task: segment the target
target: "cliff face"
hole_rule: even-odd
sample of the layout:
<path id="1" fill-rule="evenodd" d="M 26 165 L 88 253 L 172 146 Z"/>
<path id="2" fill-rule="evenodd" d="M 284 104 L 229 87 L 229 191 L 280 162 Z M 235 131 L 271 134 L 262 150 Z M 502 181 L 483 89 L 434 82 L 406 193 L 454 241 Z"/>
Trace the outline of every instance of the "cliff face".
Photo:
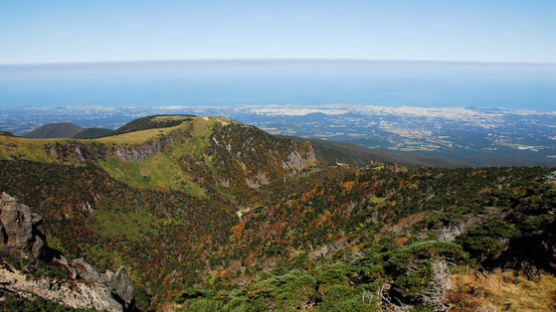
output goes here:
<path id="1" fill-rule="evenodd" d="M 134 287 L 124 267 L 122 267 L 115 273 L 107 271 L 103 274 L 98 273 L 94 268 L 82 259 L 75 259 L 70 265 L 63 255 L 59 255 L 44 265 L 55 265 L 66 269 L 72 276 L 72 280 L 63 280 L 45 277 L 33 278 L 13 266 L 0 258 L 0 295 L 7 294 L 23 298 L 29 298 L 29 294 L 53 301 L 63 305 L 81 309 L 93 309 L 112 311 L 124 311 L 134 308 Z M 0 198 L 0 252 L 7 254 L 17 259 L 24 259 L 31 262 L 42 262 L 47 249 L 41 216 L 32 212 L 28 206 L 18 203 L 16 199 L 3 192 Z"/>
<path id="2" fill-rule="evenodd" d="M 123 146 L 117 147 L 114 151 L 110 152 L 110 155 L 114 155 L 123 160 L 129 162 L 138 162 L 148 160 L 156 154 L 163 151 L 165 147 L 171 144 L 174 144 L 177 137 L 181 135 L 184 135 L 182 131 L 174 131 L 168 135 L 157 138 L 143 144 L 136 145 L 130 146 Z"/>
<path id="3" fill-rule="evenodd" d="M 311 144 L 307 143 L 302 145 L 297 149 L 289 154 L 286 161 L 282 161 L 282 166 L 286 169 L 291 169 L 296 173 L 300 171 L 304 170 L 310 167 L 316 160 L 314 151 Z"/>
<path id="4" fill-rule="evenodd" d="M 46 146 L 48 153 L 56 163 L 62 163 L 76 161 L 93 161 L 106 159 L 108 157 L 114 156 L 127 162 L 141 162 L 149 159 L 158 153 L 163 151 L 166 146 L 174 143 L 176 138 L 181 134 L 181 131 L 176 131 L 167 135 L 152 139 L 142 144 L 122 145 L 111 147 L 96 142 L 92 143 L 85 143 L 78 141 L 70 141 L 62 143 L 53 143 Z"/>

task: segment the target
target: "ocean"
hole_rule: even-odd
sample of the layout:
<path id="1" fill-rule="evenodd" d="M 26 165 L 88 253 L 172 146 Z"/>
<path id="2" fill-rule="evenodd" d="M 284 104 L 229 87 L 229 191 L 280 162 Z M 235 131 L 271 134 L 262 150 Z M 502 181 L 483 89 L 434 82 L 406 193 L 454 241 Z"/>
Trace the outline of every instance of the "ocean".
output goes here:
<path id="1" fill-rule="evenodd" d="M 159 106 L 212 106 L 283 105 L 315 106 L 327 104 L 348 104 L 390 106 L 503 108 L 513 110 L 556 111 L 556 64 L 520 64 L 379 61 L 287 60 L 234 60 L 224 61 L 180 61 L 23 65 L 0 65 L 0 108 L 31 107 L 101 106 L 108 107 Z"/>

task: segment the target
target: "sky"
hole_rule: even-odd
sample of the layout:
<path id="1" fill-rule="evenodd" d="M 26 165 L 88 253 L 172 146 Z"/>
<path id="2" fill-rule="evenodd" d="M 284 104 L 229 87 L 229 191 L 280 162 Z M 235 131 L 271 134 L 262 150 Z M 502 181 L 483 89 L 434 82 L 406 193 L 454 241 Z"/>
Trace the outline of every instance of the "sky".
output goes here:
<path id="1" fill-rule="evenodd" d="M 367 0 L 317 1 L 291 0 L 273 1 L 235 1 L 107 0 L 86 1 L 22 0 L 0 0 L 0 64 L 64 63 L 161 60 L 232 59 L 352 59 L 548 63 L 556 63 L 556 0 L 475 0 L 457 1 L 449 0 L 375 1 Z"/>

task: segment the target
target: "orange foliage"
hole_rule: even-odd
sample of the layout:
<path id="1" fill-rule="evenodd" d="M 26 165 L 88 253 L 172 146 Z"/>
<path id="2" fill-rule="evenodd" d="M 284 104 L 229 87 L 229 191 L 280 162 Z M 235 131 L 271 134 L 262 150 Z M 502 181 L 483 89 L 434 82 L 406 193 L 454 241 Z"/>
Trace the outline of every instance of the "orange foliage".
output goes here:
<path id="1" fill-rule="evenodd" d="M 170 280 L 171 274 L 169 274 L 163 279 L 162 284 L 164 286 L 166 286 L 168 282 L 169 278 Z"/>
<path id="2" fill-rule="evenodd" d="M 486 194 L 484 193 L 490 194 L 492 190 L 492 187 L 486 187 L 484 188 L 478 191 L 480 192 L 477 193 L 482 194 Z"/>
<path id="3" fill-rule="evenodd" d="M 256 258 L 254 253 L 250 253 L 248 257 L 246 259 L 245 257 L 244 264 L 246 266 L 251 266 L 256 262 Z"/>
<path id="4" fill-rule="evenodd" d="M 240 223 L 231 227 L 230 231 L 232 234 L 232 239 L 238 241 L 241 237 L 246 224 L 246 220 L 245 220 Z"/>
<path id="5" fill-rule="evenodd" d="M 355 185 L 355 181 L 347 181 L 342 184 L 343 190 L 342 194 L 343 193 L 347 192 L 345 191 L 350 191 L 353 187 Z"/>
<path id="6" fill-rule="evenodd" d="M 304 202 L 308 201 L 312 199 L 316 191 L 315 189 L 311 189 L 303 194 L 302 195 L 300 199 L 303 203 Z"/>
<path id="7" fill-rule="evenodd" d="M 365 246 L 365 242 L 362 242 L 353 247 L 354 250 L 359 250 Z"/>
<path id="8" fill-rule="evenodd" d="M 418 213 L 412 214 L 404 218 L 400 219 L 400 220 L 397 225 L 398 226 L 403 226 L 413 224 L 419 221 L 424 217 L 425 213 L 424 212 L 420 212 Z"/>

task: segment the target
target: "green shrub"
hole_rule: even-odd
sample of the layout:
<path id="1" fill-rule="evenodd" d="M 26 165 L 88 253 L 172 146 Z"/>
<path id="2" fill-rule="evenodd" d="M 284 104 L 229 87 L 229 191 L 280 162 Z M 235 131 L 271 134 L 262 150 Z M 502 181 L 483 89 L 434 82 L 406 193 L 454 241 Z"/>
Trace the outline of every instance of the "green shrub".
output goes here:
<path id="1" fill-rule="evenodd" d="M 483 221 L 480 225 L 469 227 L 466 232 L 460 235 L 456 238 L 456 242 L 461 245 L 464 249 L 470 253 L 472 257 L 476 258 L 481 262 L 496 259 L 508 246 L 509 239 L 518 235 L 520 233 L 510 225 L 501 221 L 490 218 Z"/>

